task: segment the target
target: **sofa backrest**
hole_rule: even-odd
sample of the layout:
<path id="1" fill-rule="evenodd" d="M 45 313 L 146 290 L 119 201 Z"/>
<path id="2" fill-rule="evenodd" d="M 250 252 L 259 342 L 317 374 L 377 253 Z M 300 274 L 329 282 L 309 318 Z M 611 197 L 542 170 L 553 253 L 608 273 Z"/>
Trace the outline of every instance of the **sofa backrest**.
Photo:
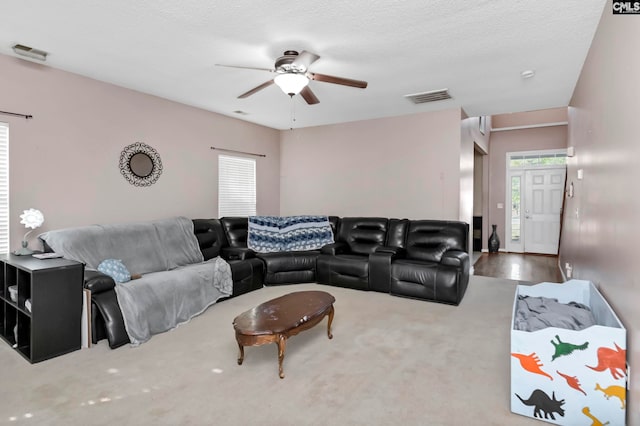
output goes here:
<path id="1" fill-rule="evenodd" d="M 224 242 L 222 243 L 235 248 L 247 248 L 248 226 L 248 217 L 224 217 L 219 219 L 219 222 L 223 230 Z M 340 220 L 339 216 L 328 216 L 329 221 L 335 238 Z"/>
<path id="2" fill-rule="evenodd" d="M 355 254 L 368 255 L 374 253 L 377 247 L 385 245 L 388 227 L 388 219 L 384 218 L 366 217 L 347 217 L 340 219 L 337 236 L 335 237 L 336 242 L 345 242 L 349 247 L 351 252 Z"/>
<path id="3" fill-rule="evenodd" d="M 455 250 L 468 251 L 467 242 L 468 231 L 469 229 L 468 224 L 463 222 L 432 220 L 411 220 L 409 222 L 406 239 L 406 247 L 407 258 L 419 260 L 439 262 L 444 252 L 448 250 Z"/>
<path id="4" fill-rule="evenodd" d="M 328 216 L 328 219 L 331 225 L 332 231 L 334 236 L 334 240 L 335 240 L 337 233 L 338 228 L 340 220 L 341 219 L 337 216 Z"/>
<path id="5" fill-rule="evenodd" d="M 406 244 L 406 236 L 409 223 L 409 219 L 389 219 L 389 223 L 388 227 L 387 238 L 385 244 L 386 246 L 404 248 Z"/>
<path id="6" fill-rule="evenodd" d="M 93 225 L 49 231 L 39 235 L 40 240 L 46 243 L 48 247 L 67 258 L 85 263 L 87 269 L 96 269 L 104 259 L 118 259 L 122 261 L 131 274 L 142 274 L 167 270 L 202 261 L 202 255 L 193 234 L 193 226 L 192 221 L 184 217 L 173 218 L 142 222 L 99 225 Z"/>
<path id="7" fill-rule="evenodd" d="M 198 241 L 199 246 L 205 260 L 208 260 L 219 256 L 222 248 L 228 246 L 225 234 L 219 219 L 193 219 L 194 227 L 194 232 Z"/>
<path id="8" fill-rule="evenodd" d="M 225 236 L 230 247 L 237 248 L 247 248 L 248 222 L 248 217 L 224 217 L 219 219 L 223 228 Z"/>

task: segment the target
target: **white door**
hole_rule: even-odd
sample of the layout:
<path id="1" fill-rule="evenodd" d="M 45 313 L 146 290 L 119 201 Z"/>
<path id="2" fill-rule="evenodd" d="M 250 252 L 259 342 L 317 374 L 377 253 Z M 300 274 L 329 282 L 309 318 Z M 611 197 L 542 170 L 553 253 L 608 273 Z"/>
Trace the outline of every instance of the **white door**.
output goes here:
<path id="1" fill-rule="evenodd" d="M 524 197 L 523 204 L 524 252 L 558 255 L 558 250 L 560 227 L 560 218 L 564 193 L 564 188 L 566 168 L 526 170 L 525 174 Z"/>

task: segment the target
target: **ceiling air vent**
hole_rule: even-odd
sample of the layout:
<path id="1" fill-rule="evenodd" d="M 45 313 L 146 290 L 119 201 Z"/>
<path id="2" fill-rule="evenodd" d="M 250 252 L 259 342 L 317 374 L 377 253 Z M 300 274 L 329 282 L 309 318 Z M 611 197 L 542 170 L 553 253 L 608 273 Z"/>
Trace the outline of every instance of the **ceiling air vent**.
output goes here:
<path id="1" fill-rule="evenodd" d="M 48 53 L 44 51 L 40 50 L 27 46 L 19 44 L 15 44 L 12 48 L 16 54 L 35 59 L 42 61 L 46 61 Z"/>
<path id="2" fill-rule="evenodd" d="M 419 104 L 438 101 L 449 99 L 452 99 L 447 89 L 441 89 L 427 92 L 405 95 L 406 98 L 410 100 L 415 104 Z"/>

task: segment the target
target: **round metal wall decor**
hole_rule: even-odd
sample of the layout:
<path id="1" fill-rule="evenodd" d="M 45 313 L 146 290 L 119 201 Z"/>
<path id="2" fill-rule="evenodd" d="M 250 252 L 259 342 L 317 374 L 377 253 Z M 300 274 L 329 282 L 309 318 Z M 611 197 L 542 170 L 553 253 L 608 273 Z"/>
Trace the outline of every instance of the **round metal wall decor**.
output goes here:
<path id="1" fill-rule="evenodd" d="M 152 147 L 141 142 L 136 143 L 126 146 L 121 153 L 119 165 L 121 173 L 129 183 L 135 186 L 149 186 L 156 182 L 162 173 L 162 163 L 158 152 Z"/>

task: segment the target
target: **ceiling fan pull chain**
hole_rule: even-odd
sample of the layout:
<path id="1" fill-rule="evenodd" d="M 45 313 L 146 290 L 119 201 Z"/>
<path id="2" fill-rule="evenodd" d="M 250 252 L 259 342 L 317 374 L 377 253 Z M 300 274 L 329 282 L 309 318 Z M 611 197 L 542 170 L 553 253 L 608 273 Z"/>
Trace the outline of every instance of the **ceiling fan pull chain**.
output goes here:
<path id="1" fill-rule="evenodd" d="M 295 115 L 295 107 L 294 96 L 292 95 L 290 95 L 291 103 L 291 125 L 290 130 L 292 130 L 296 120 Z"/>

